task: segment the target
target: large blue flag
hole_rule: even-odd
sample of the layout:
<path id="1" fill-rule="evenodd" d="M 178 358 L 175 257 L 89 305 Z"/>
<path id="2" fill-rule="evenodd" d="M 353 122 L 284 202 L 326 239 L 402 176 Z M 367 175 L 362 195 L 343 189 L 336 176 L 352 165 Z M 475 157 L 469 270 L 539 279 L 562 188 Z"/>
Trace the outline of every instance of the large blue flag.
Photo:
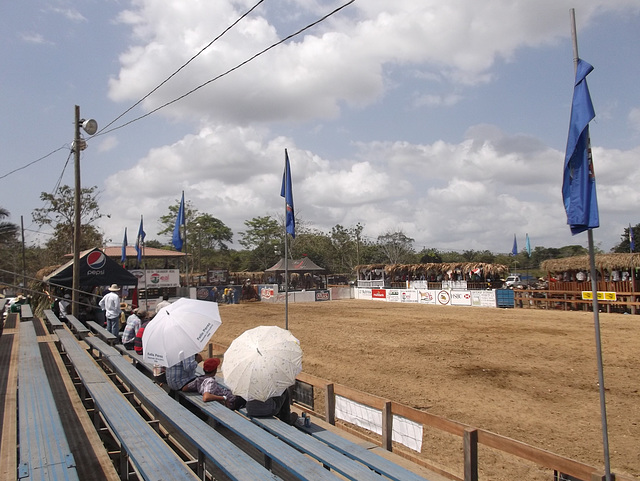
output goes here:
<path id="1" fill-rule="evenodd" d="M 630 248 L 630 252 L 633 253 L 635 249 L 634 233 L 632 228 L 630 223 L 629 225 L 629 236 Z"/>
<path id="2" fill-rule="evenodd" d="M 185 225 L 184 199 L 184 192 L 183 190 L 179 210 L 177 216 L 175 225 L 172 237 L 172 243 L 176 249 L 176 250 L 181 251 L 183 246 L 183 241 L 180 229 L 182 225 Z"/>
<path id="3" fill-rule="evenodd" d="M 292 190 L 292 186 L 289 160 L 287 151 L 285 148 L 285 169 L 283 174 L 283 178 L 281 190 L 281 196 L 285 198 L 286 206 L 286 217 L 285 222 L 286 228 L 286 232 L 290 234 L 295 239 L 295 217 L 293 199 Z"/>
<path id="4" fill-rule="evenodd" d="M 518 250 L 516 236 L 514 233 L 514 238 L 513 245 L 511 253 L 514 257 L 515 256 L 518 254 Z"/>
<path id="5" fill-rule="evenodd" d="M 137 252 L 137 260 L 138 264 L 141 262 L 143 246 L 144 238 L 147 236 L 143 229 L 143 218 L 141 214 L 141 219 L 138 232 L 136 239 L 135 248 Z"/>
<path id="6" fill-rule="evenodd" d="M 585 77 L 594 69 L 591 65 L 579 58 L 577 66 L 573 99 L 564 168 L 562 191 L 567 220 L 573 235 L 577 234 L 586 230 L 599 227 L 599 218 L 596 191 L 595 177 L 591 153 L 589 133 L 589 122 L 596 117 Z"/>
<path id="7" fill-rule="evenodd" d="M 126 263 L 126 248 L 128 243 L 127 240 L 127 228 L 125 227 L 123 243 L 122 245 L 121 264 L 124 266 Z"/>
<path id="8" fill-rule="evenodd" d="M 526 237 L 526 246 L 525 248 L 527 252 L 529 258 L 530 256 L 531 258 L 531 251 L 530 240 L 527 232 Z"/>

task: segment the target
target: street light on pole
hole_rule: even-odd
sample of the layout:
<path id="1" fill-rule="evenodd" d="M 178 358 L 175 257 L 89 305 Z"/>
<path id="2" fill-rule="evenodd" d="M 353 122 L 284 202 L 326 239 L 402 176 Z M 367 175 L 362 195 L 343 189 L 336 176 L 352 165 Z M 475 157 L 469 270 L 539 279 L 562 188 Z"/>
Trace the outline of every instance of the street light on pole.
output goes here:
<path id="1" fill-rule="evenodd" d="M 73 149 L 74 155 L 74 170 L 75 182 L 74 205 L 74 228 L 72 286 L 72 315 L 78 317 L 79 285 L 80 278 L 79 267 L 79 258 L 81 238 L 81 193 L 80 160 L 80 152 L 86 148 L 86 142 L 81 137 L 81 128 L 89 135 L 95 134 L 97 130 L 97 122 L 92 119 L 85 120 L 80 118 L 80 107 L 76 105 L 75 110 L 74 135 Z"/>

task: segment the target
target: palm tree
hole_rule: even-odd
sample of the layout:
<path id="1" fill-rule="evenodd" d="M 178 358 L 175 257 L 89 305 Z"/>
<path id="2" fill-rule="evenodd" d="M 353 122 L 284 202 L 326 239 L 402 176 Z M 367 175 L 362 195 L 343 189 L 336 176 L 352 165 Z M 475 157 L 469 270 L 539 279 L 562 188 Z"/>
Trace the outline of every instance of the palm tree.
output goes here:
<path id="1" fill-rule="evenodd" d="M 0 224 L 0 243 L 4 244 L 11 240 L 14 240 L 17 234 L 18 230 L 18 226 L 10 222 L 2 221 Z M 8 218 L 10 214 L 9 211 L 4 208 L 0 207 L 0 219 Z"/>

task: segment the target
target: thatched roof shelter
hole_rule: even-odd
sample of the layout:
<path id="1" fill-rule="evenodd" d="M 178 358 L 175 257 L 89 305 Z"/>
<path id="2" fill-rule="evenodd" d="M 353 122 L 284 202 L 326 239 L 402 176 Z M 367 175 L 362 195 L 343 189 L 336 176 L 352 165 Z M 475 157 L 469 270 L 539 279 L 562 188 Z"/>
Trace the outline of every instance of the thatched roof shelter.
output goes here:
<path id="1" fill-rule="evenodd" d="M 631 270 L 635 268 L 640 268 L 640 254 L 636 253 L 616 253 L 614 254 L 599 254 L 595 256 L 595 265 L 597 270 L 605 270 L 609 271 L 618 270 Z M 545 271 L 555 273 L 570 271 L 588 271 L 590 267 L 589 255 L 577 256 L 543 261 L 541 268 Z"/>
<path id="2" fill-rule="evenodd" d="M 412 264 L 399 264 L 389 265 L 381 264 L 361 265 L 356 267 L 356 272 L 372 271 L 378 269 L 383 269 L 386 275 L 392 276 L 405 274 L 417 276 L 428 273 L 445 274 L 449 272 L 456 272 L 467 273 L 480 271 L 486 277 L 499 277 L 509 272 L 509 267 L 502 264 L 494 264 L 478 262 L 454 262 L 452 263 L 434 263 Z"/>

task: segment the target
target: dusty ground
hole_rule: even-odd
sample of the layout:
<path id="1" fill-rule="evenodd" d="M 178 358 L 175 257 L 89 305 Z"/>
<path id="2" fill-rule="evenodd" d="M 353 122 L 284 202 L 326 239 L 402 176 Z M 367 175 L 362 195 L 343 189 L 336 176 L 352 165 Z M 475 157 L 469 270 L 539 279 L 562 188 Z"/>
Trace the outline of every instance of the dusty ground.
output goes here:
<path id="1" fill-rule="evenodd" d="M 604 461 L 593 313 L 580 312 L 451 307 L 350 300 L 289 305 L 289 329 L 300 341 L 304 352 L 303 370 L 310 374 L 479 428 L 485 429 L 594 466 L 603 467 Z M 613 472 L 640 477 L 640 316 L 600 313 L 601 332 L 611 468 Z M 211 341 L 227 345 L 245 330 L 260 325 L 285 325 L 284 306 L 255 302 L 237 305 L 220 305 L 223 323 Z M 548 472 L 480 448 L 481 479 L 552 479 Z M 430 460 L 456 474 L 462 474 L 461 439 L 426 433 L 423 452 Z"/>

